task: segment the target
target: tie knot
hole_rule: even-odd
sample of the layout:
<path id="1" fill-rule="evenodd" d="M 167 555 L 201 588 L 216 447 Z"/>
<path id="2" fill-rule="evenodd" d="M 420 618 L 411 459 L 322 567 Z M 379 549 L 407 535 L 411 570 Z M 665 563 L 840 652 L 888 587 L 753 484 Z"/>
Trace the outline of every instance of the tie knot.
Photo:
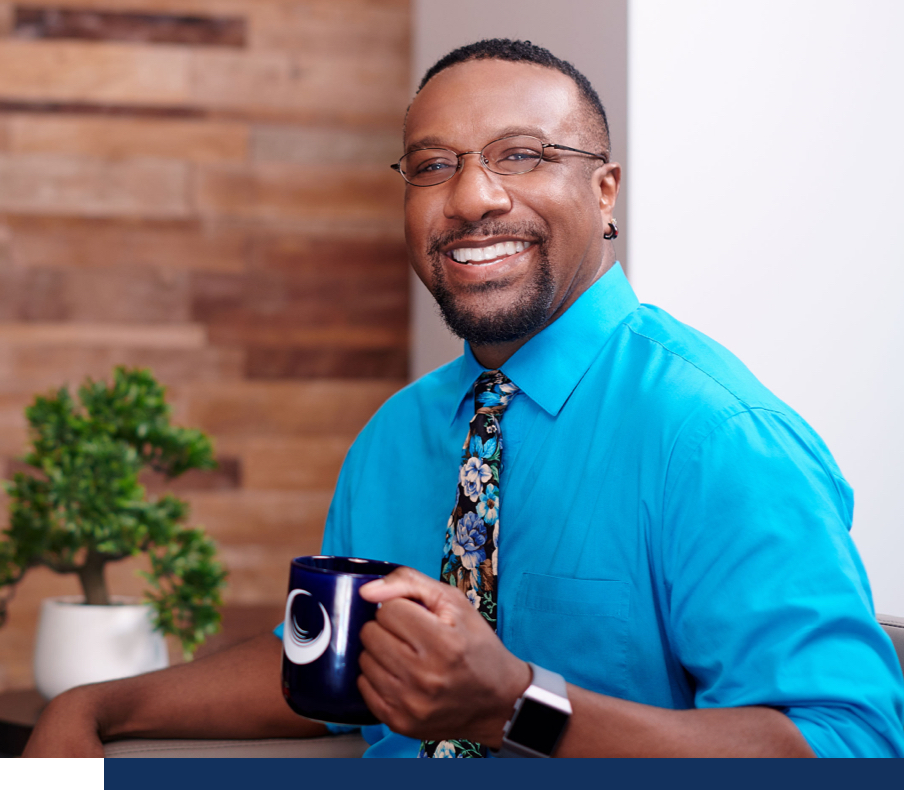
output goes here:
<path id="1" fill-rule="evenodd" d="M 513 383 L 499 370 L 482 372 L 475 385 L 475 412 L 482 409 L 494 413 L 501 413 L 509 404 L 511 399 L 521 390 Z"/>

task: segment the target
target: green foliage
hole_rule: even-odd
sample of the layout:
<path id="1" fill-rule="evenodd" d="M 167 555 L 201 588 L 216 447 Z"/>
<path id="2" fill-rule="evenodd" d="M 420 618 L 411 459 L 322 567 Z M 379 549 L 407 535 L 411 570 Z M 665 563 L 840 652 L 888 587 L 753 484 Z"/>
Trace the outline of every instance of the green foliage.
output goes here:
<path id="1" fill-rule="evenodd" d="M 172 479 L 191 469 L 212 469 L 216 466 L 210 441 L 201 431 L 172 426 L 163 388 L 147 370 L 115 369 L 112 384 L 87 380 L 79 390 L 78 405 L 65 388 L 49 396 L 38 396 L 26 410 L 33 447 L 23 460 L 36 470 L 30 474 L 19 472 L 5 486 L 10 496 L 10 525 L 0 541 L 0 590 L 14 586 L 29 568 L 42 564 L 58 572 L 78 574 L 88 603 L 108 603 L 103 571 L 106 563 L 146 552 L 150 558 L 151 572 L 144 575 L 152 585 L 145 595 L 155 611 L 158 630 L 178 637 L 187 655 L 219 628 L 220 593 L 226 575 L 215 559 L 214 543 L 199 530 L 184 527 L 188 504 L 170 494 L 150 501 L 138 476 L 147 467 Z M 0 599 L 0 626 L 5 613 L 5 601 Z"/>

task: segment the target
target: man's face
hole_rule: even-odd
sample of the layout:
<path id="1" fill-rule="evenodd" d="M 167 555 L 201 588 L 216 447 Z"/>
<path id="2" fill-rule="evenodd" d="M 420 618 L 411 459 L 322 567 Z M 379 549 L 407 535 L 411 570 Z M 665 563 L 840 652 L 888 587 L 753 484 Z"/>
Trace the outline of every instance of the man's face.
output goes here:
<path id="1" fill-rule="evenodd" d="M 501 176 L 483 168 L 477 155 L 465 155 L 462 169 L 448 182 L 428 187 L 407 186 L 405 202 L 406 235 L 412 267 L 437 300 L 450 328 L 474 346 L 508 343 L 529 337 L 559 316 L 605 271 L 602 236 L 611 214 L 618 188 L 619 168 L 578 154 L 547 149 L 544 159 L 533 172 Z M 572 80 L 557 71 L 532 64 L 484 60 L 460 63 L 436 75 L 414 99 L 406 124 L 406 152 L 423 147 L 445 147 L 457 152 L 478 151 L 491 141 L 514 134 L 532 135 L 544 141 L 592 151 L 599 147 L 587 127 L 587 113 Z"/>

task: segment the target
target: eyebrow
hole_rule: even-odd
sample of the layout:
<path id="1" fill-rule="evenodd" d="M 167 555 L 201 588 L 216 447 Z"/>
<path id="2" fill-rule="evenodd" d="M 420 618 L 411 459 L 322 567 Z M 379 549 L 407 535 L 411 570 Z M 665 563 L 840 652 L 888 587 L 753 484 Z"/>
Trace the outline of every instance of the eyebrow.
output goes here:
<path id="1" fill-rule="evenodd" d="M 529 126 L 510 126 L 496 131 L 492 138 L 486 141 L 483 145 L 505 137 L 520 135 L 533 136 L 545 142 L 548 138 L 548 133 L 539 127 Z M 449 144 L 441 136 L 429 135 L 417 139 L 409 143 L 405 149 L 405 153 L 424 148 L 450 148 Z"/>

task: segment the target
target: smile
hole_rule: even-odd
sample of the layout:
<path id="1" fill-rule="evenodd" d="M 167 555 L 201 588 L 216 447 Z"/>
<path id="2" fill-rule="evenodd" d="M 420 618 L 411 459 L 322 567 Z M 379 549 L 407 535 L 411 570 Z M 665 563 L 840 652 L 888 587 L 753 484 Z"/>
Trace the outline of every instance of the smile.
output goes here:
<path id="1" fill-rule="evenodd" d="M 457 262 L 484 265 L 521 252 L 531 247 L 531 242 L 515 241 L 505 241 L 483 247 L 464 247 L 453 249 L 448 254 Z"/>

